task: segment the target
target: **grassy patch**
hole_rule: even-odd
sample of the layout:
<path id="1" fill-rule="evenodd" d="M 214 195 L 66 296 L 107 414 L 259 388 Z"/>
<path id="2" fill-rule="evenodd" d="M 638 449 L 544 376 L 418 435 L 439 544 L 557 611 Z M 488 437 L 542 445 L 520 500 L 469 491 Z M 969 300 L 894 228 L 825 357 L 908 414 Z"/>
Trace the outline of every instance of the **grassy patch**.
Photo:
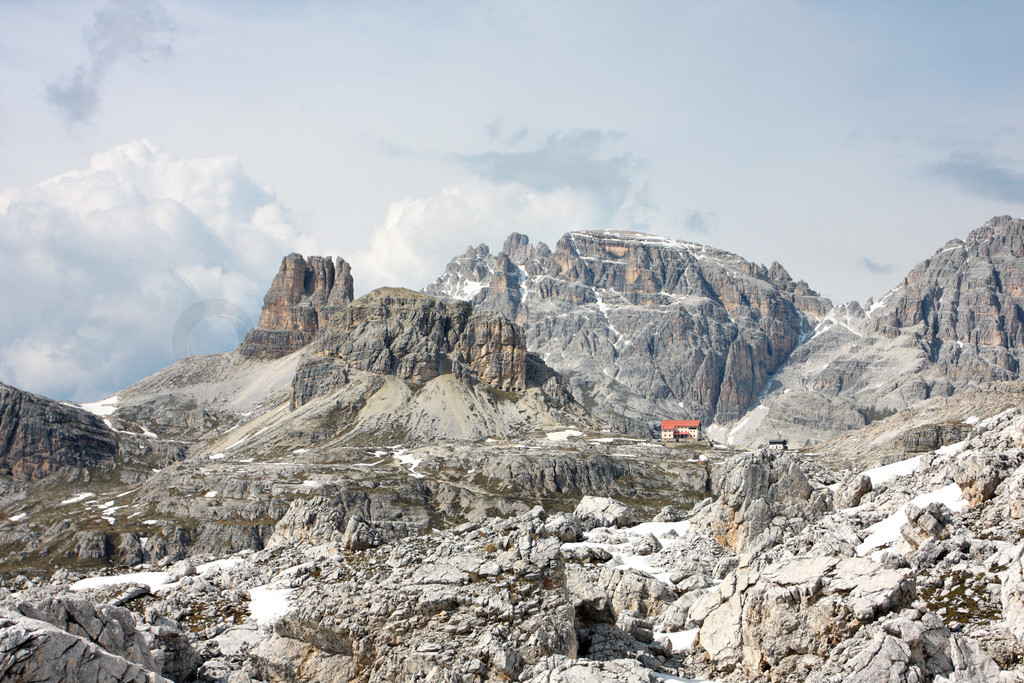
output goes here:
<path id="1" fill-rule="evenodd" d="M 942 576 L 943 584 L 939 586 L 922 588 L 919 595 L 926 603 L 929 609 L 941 615 L 946 623 L 956 621 L 965 624 L 987 624 L 999 621 L 1002 617 L 1002 610 L 998 597 L 991 596 L 986 589 L 991 582 L 1001 583 L 995 572 L 976 575 L 968 571 L 956 570 Z M 951 587 L 945 588 L 948 583 Z"/>
<path id="2" fill-rule="evenodd" d="M 858 409 L 864 419 L 866 424 L 870 424 L 874 422 L 882 420 L 897 413 L 897 409 L 874 406 L 871 407 Z"/>
<path id="3" fill-rule="evenodd" d="M 521 395 L 515 392 L 505 391 L 491 386 L 485 385 L 486 390 L 496 402 L 505 402 L 516 403 L 520 400 Z"/>
<path id="4" fill-rule="evenodd" d="M 248 606 L 244 603 L 239 604 L 226 599 L 220 599 L 212 603 L 195 602 L 186 607 L 179 622 L 184 629 L 194 633 L 202 633 L 208 628 L 222 622 L 234 625 L 240 625 L 249 617 Z"/>

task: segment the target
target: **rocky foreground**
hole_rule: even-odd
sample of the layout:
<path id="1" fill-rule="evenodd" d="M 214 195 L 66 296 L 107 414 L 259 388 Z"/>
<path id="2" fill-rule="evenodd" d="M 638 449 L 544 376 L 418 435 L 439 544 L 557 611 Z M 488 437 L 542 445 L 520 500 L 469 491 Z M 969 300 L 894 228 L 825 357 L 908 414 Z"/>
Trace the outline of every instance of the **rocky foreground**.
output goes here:
<path id="1" fill-rule="evenodd" d="M 645 523 L 631 507 L 607 498 L 585 496 L 572 513 L 536 508 L 507 518 L 491 517 L 425 532 L 415 525 L 343 515 L 328 495 L 294 501 L 263 548 L 205 562 L 199 556 L 131 575 L 84 577 L 61 569 L 47 579 L 9 579 L 0 591 L 0 677 L 5 680 L 202 681 L 645 681 L 694 679 L 734 681 L 1012 681 L 1024 679 L 1024 411 L 1014 409 L 983 420 L 972 419 L 964 442 L 864 472 L 831 472 L 813 457 L 755 452 L 736 455 L 714 468 L 713 494 L 686 513 L 669 506 Z"/>

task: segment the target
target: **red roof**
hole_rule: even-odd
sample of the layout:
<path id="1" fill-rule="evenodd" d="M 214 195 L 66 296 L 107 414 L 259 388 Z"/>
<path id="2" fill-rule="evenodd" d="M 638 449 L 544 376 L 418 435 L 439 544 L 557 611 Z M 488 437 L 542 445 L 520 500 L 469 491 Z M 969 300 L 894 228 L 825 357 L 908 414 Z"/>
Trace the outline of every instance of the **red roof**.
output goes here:
<path id="1" fill-rule="evenodd" d="M 701 424 L 701 420 L 664 420 L 661 427 L 662 431 L 674 430 L 678 428 L 699 428 Z"/>

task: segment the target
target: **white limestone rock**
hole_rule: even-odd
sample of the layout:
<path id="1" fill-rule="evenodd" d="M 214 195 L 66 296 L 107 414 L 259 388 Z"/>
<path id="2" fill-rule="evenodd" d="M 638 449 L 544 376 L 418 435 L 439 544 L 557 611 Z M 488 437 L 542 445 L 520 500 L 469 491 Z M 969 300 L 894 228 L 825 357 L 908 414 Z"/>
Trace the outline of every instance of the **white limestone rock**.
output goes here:
<path id="1" fill-rule="evenodd" d="M 690 610 L 690 618 L 699 625 L 698 644 L 718 670 L 726 673 L 741 668 L 746 675 L 753 676 L 765 668 L 779 665 L 785 658 L 800 655 L 827 657 L 832 647 L 854 633 L 860 625 L 911 602 L 915 595 L 912 571 L 887 569 L 866 559 L 818 557 L 792 560 L 760 569 L 741 567 L 727 577 L 717 591 L 700 598 Z"/>
<path id="2" fill-rule="evenodd" d="M 1017 558 L 1008 568 L 1004 575 L 1001 591 L 1001 603 L 1003 610 L 1003 617 L 1010 631 L 1020 644 L 1024 647 L 1024 566 L 1022 566 L 1022 557 L 1024 557 L 1024 546 L 1022 546 Z"/>
<path id="3" fill-rule="evenodd" d="M 8 609 L 0 608 L 0 679 L 27 683 L 57 681 L 100 681 L 112 683 L 171 683 L 166 679 L 148 668 L 107 650 L 87 635 L 75 635 L 45 621 L 28 617 Z"/>
<path id="4" fill-rule="evenodd" d="M 574 513 L 585 531 L 600 527 L 626 527 L 637 521 L 635 514 L 629 507 L 611 498 L 587 495 L 583 497 L 575 508 Z"/>

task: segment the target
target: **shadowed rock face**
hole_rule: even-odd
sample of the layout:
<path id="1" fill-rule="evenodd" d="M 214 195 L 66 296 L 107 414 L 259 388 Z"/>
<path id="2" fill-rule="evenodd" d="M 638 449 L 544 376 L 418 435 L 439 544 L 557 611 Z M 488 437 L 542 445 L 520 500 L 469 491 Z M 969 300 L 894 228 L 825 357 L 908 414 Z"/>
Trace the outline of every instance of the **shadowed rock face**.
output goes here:
<path id="1" fill-rule="evenodd" d="M 42 478 L 64 467 L 84 467 L 114 463 L 119 446 L 113 433 L 95 416 L 77 407 L 67 406 L 52 400 L 22 391 L 0 383 L 0 474 L 6 474 L 23 481 Z"/>
<path id="2" fill-rule="evenodd" d="M 423 383 L 444 374 L 452 374 L 461 379 L 472 377 L 502 391 L 523 391 L 526 387 L 526 345 L 522 330 L 503 316 L 490 312 L 475 315 L 469 303 L 449 303 L 409 290 L 382 287 L 347 306 L 333 310 L 329 321 L 311 347 L 314 356 L 298 368 L 293 394 L 296 406 L 345 380 L 344 368 L 395 376 L 408 382 Z"/>
<path id="3" fill-rule="evenodd" d="M 287 355 L 310 343 L 319 329 L 325 325 L 328 309 L 345 305 L 353 300 L 353 281 L 349 264 L 339 257 L 332 261 L 330 257 L 311 256 L 307 259 L 294 253 L 284 258 L 279 271 L 266 295 L 258 326 L 248 333 L 240 348 L 243 356 L 272 359 Z"/>
<path id="4" fill-rule="evenodd" d="M 808 320 L 824 315 L 832 306 L 802 282 L 794 282 L 779 263 L 765 268 L 718 249 L 627 231 L 582 231 L 565 234 L 552 252 L 545 244 L 531 245 L 526 235 L 512 234 L 496 256 L 481 246 L 452 261 L 445 274 L 425 291 L 451 299 L 469 299 L 478 307 L 498 311 L 524 326 L 529 346 L 560 372 L 571 374 L 578 393 L 616 386 L 662 407 L 652 415 L 649 404 L 636 412 L 644 418 L 684 414 L 705 419 L 733 419 L 754 403 L 769 379 L 813 325 Z M 623 406 L 598 406 L 617 413 Z"/>

